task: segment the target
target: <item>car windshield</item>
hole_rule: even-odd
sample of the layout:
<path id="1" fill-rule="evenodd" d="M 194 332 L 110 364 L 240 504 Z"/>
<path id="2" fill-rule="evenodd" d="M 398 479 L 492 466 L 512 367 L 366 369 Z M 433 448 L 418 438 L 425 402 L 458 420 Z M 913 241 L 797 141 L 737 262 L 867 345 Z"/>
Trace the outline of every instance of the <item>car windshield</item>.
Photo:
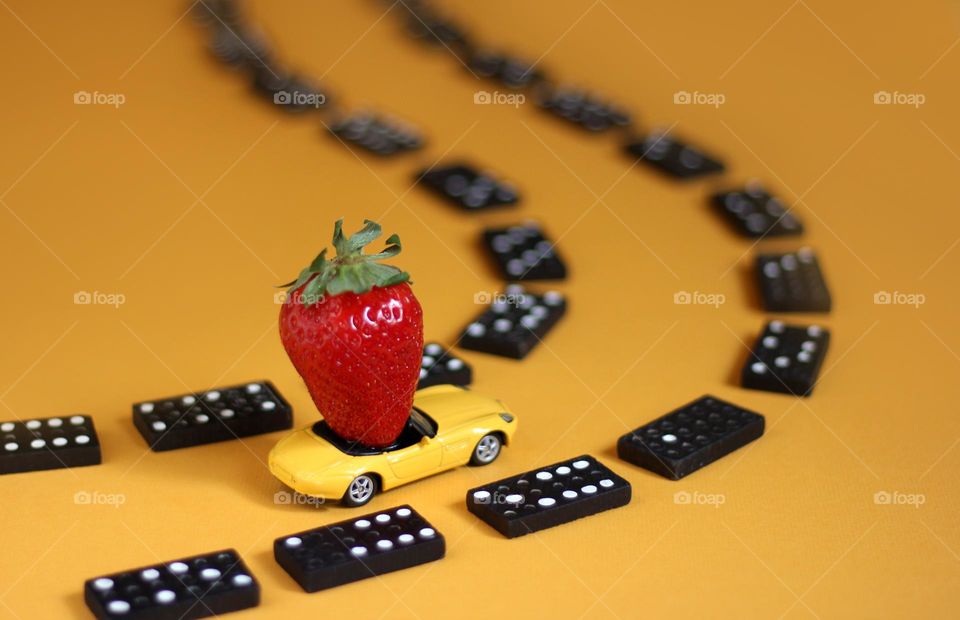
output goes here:
<path id="1" fill-rule="evenodd" d="M 423 437 L 435 437 L 438 430 L 437 423 L 428 415 L 420 409 L 413 408 L 407 423 L 397 440 L 389 446 L 382 448 L 374 448 L 365 446 L 358 442 L 347 440 L 334 433 L 324 420 L 319 421 L 312 428 L 313 432 L 345 454 L 356 456 L 374 455 L 406 448 L 418 443 Z"/>
<path id="2" fill-rule="evenodd" d="M 414 407 L 411 412 L 408 424 L 413 427 L 423 436 L 432 438 L 436 436 L 438 430 L 437 423 L 424 412 L 418 408 Z"/>

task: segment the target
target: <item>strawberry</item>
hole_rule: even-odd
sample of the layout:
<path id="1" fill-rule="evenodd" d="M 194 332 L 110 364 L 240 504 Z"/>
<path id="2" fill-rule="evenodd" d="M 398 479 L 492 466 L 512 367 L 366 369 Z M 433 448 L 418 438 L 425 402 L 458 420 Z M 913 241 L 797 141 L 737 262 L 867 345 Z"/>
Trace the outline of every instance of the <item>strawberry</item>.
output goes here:
<path id="1" fill-rule="evenodd" d="M 325 248 L 289 287 L 280 315 L 280 334 L 283 345 L 294 366 L 305 382 L 315 404 L 332 430 L 345 439 L 378 448 L 387 447 L 397 439 L 408 420 L 419 375 L 423 345 L 422 309 L 409 284 L 409 274 L 379 261 L 395 256 L 402 250 L 399 238 L 396 234 L 387 239 L 387 247 L 378 254 L 363 254 L 362 249 L 381 235 L 381 226 L 366 219 L 364 228 L 348 238 L 344 237 L 340 219 L 335 225 L 333 240 L 336 257 L 327 260 Z"/>

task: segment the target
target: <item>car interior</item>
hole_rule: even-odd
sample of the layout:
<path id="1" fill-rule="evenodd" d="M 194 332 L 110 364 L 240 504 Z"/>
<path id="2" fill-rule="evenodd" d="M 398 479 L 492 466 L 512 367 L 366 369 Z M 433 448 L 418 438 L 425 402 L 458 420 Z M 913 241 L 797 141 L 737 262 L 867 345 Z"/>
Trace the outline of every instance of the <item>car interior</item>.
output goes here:
<path id="1" fill-rule="evenodd" d="M 438 431 L 438 425 L 431 417 L 421 410 L 414 406 L 406 425 L 400 435 L 394 443 L 384 448 L 374 448 L 363 445 L 357 442 L 344 439 L 332 431 L 325 421 L 321 420 L 311 428 L 314 433 L 344 453 L 353 456 L 366 456 L 399 450 L 412 446 L 420 441 L 425 437 L 431 438 L 435 437 Z"/>

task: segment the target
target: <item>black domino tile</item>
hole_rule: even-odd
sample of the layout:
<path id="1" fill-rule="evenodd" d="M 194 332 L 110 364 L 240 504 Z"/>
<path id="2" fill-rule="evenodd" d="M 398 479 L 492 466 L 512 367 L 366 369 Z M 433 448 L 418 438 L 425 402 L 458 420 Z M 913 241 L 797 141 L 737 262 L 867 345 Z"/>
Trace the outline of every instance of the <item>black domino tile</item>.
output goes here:
<path id="1" fill-rule="evenodd" d="M 449 166 L 435 167 L 417 174 L 418 182 L 453 204 L 469 211 L 476 211 L 496 207 L 512 205 L 518 202 L 519 196 L 512 184 L 497 179 L 495 175 L 489 172 L 479 172 L 469 165 L 458 164 Z"/>
<path id="2" fill-rule="evenodd" d="M 830 332 L 816 325 L 807 326 L 787 325 L 780 321 L 770 321 L 758 339 L 741 373 L 741 384 L 745 388 L 807 396 L 811 394 L 815 386 L 829 346 Z"/>
<path id="3" fill-rule="evenodd" d="M 197 21 L 203 24 L 213 26 L 218 26 L 222 24 L 235 25 L 242 22 L 242 17 L 240 13 L 240 8 L 235 0 L 204 0 L 201 2 L 195 2 L 191 7 L 192 17 Z"/>
<path id="4" fill-rule="evenodd" d="M 708 465 L 763 435 L 765 424 L 764 416 L 710 396 L 704 396 L 620 437 L 617 446 L 618 456 L 622 459 L 673 480 L 678 480 Z"/>
<path id="5" fill-rule="evenodd" d="M 85 582 L 84 597 L 87 605 L 97 619 L 104 620 L 186 620 L 223 614 L 258 606 L 260 599 L 260 586 L 235 550 L 229 549 L 173 561 L 156 564 L 92 579 Z"/>
<path id="6" fill-rule="evenodd" d="M 269 381 L 261 381 L 133 404 L 133 422 L 152 450 L 159 452 L 200 445 L 292 428 L 292 408 Z"/>
<path id="7" fill-rule="evenodd" d="M 435 385 L 450 384 L 461 386 L 468 386 L 472 381 L 472 369 L 466 362 L 449 351 L 444 349 L 439 343 L 432 342 L 425 345 L 418 382 L 418 390 Z"/>
<path id="8" fill-rule="evenodd" d="M 218 23 L 213 24 L 209 44 L 210 52 L 223 63 L 235 67 L 263 68 L 271 62 L 271 49 L 268 41 L 262 33 L 253 28 L 249 28 L 239 25 L 229 25 Z"/>
<path id="9" fill-rule="evenodd" d="M 521 89 L 538 83 L 544 80 L 544 74 L 531 63 L 525 60 L 496 52 L 479 51 L 470 55 L 466 63 L 469 70 L 477 76 L 494 80 L 511 89 Z"/>
<path id="10" fill-rule="evenodd" d="M 445 541 L 443 536 L 425 519 L 407 504 L 279 538 L 274 541 L 274 556 L 278 564 L 307 592 L 315 592 L 441 559 L 445 554 Z"/>
<path id="11" fill-rule="evenodd" d="M 574 520 L 628 504 L 631 498 L 631 487 L 629 483 L 591 456 L 584 455 L 471 489 L 466 494 L 467 509 L 509 539 L 570 522 Z"/>
<path id="12" fill-rule="evenodd" d="M 714 157 L 664 132 L 655 131 L 641 140 L 629 143 L 626 148 L 629 154 L 670 176 L 677 179 L 684 180 L 723 172 L 725 168 L 724 164 Z"/>
<path id="13" fill-rule="evenodd" d="M 566 312 L 567 302 L 563 295 L 555 291 L 550 291 L 541 295 L 529 292 L 520 285 L 510 285 L 503 294 L 495 295 L 488 308 L 466 327 L 459 342 L 461 348 L 517 359 L 522 359 L 534 349 L 547 335 Z"/>
<path id="14" fill-rule="evenodd" d="M 442 46 L 454 51 L 464 50 L 470 46 L 470 42 L 466 33 L 460 25 L 441 14 L 432 7 L 424 4 L 405 2 L 403 6 L 407 10 L 406 29 L 408 34 L 415 39 L 438 47 Z"/>
<path id="15" fill-rule="evenodd" d="M 543 280 L 561 280 L 567 277 L 567 269 L 565 263 L 559 256 L 553 243 L 545 237 L 538 224 L 530 222 L 525 224 L 501 228 L 486 229 L 483 234 L 484 242 L 497 263 L 504 278 L 510 281 Z"/>
<path id="16" fill-rule="evenodd" d="M 756 272 L 764 307 L 768 312 L 807 312 L 826 313 L 831 310 L 832 301 L 815 253 L 809 248 L 802 248 L 794 252 L 779 254 L 760 254 L 756 260 Z"/>
<path id="17" fill-rule="evenodd" d="M 330 132 L 344 141 L 350 144 L 356 145 L 374 154 L 385 157 L 418 149 L 424 144 L 420 134 L 415 128 L 408 124 L 395 119 L 386 118 L 370 113 L 360 113 L 341 120 L 328 127 Z"/>
<path id="18" fill-rule="evenodd" d="M 7 474 L 95 465 L 102 463 L 100 445 L 92 418 L 84 414 L 22 421 L 8 421 L 0 423 L 0 440 L 2 447 L 0 454 L 0 474 Z"/>
<path id="19" fill-rule="evenodd" d="M 712 202 L 715 207 L 739 234 L 754 239 L 768 237 L 796 236 L 803 234 L 803 226 L 800 220 L 777 198 L 773 196 L 758 183 L 752 182 L 742 189 L 717 193 L 712 198 Z"/>
<path id="20" fill-rule="evenodd" d="M 541 93 L 537 101 L 538 105 L 543 109 L 583 129 L 593 132 L 602 132 L 612 128 L 628 126 L 631 122 L 631 115 L 623 109 L 611 103 L 604 101 L 581 89 L 565 88 L 550 88 Z"/>

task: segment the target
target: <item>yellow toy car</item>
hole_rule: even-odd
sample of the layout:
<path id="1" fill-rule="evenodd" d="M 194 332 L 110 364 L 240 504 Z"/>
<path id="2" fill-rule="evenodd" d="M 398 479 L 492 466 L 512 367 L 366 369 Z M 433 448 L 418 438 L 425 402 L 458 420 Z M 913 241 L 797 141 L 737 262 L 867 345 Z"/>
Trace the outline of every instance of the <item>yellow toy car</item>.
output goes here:
<path id="1" fill-rule="evenodd" d="M 409 421 L 395 444 L 385 449 L 372 449 L 340 438 L 322 421 L 294 432 L 280 441 L 270 452 L 268 462 L 271 473 L 287 486 L 304 495 L 340 501 L 347 506 L 361 506 L 369 502 L 378 491 L 390 489 L 464 464 L 485 465 L 495 461 L 504 446 L 511 442 L 517 424 L 515 418 L 500 401 L 453 385 L 437 385 L 417 391 Z"/>

